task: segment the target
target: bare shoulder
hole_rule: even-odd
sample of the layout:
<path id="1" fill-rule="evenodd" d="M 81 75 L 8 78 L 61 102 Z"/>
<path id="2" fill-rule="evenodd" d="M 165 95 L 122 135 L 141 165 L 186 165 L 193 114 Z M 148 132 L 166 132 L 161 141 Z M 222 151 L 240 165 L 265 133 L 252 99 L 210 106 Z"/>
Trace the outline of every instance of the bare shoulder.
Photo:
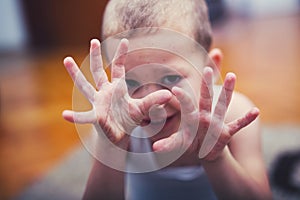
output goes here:
<path id="1" fill-rule="evenodd" d="M 230 149 L 234 151 L 238 151 L 243 152 L 243 150 L 242 149 L 250 147 L 252 144 L 252 147 L 256 146 L 259 150 L 258 146 L 260 145 L 260 122 L 259 117 L 256 119 L 250 124 L 244 128 L 234 135 L 229 145 Z M 249 111 L 255 107 L 256 107 L 252 100 L 245 95 L 239 92 L 235 91 L 234 90 L 225 118 L 225 123 L 229 123 L 233 121 L 237 120 L 245 116 Z M 222 86 L 214 86 L 214 97 L 213 102 L 214 100 L 214 106 L 216 105 L 218 97 L 222 89 Z"/>
<path id="2" fill-rule="evenodd" d="M 230 102 L 227 115 L 226 117 L 226 121 L 231 121 L 239 117 L 241 117 L 241 115 L 243 115 L 251 109 L 255 107 L 254 103 L 245 95 L 239 92 L 237 92 L 235 91 L 232 96 L 231 102 Z"/>
<path id="3" fill-rule="evenodd" d="M 242 162 L 248 163 L 248 161 L 253 161 L 253 159 L 257 160 L 261 160 L 262 149 L 261 146 L 261 137 L 260 122 L 259 117 L 257 119 L 234 135 L 229 145 L 229 147 L 236 158 Z M 234 92 L 232 99 L 229 106 L 228 111 L 226 118 L 226 123 L 229 123 L 235 120 L 237 120 L 245 116 L 252 108 L 256 107 L 252 101 L 248 97 L 243 94 L 238 92 Z M 244 159 L 247 158 L 247 161 Z"/>
<path id="4" fill-rule="evenodd" d="M 239 92 L 235 91 L 234 90 L 231 101 L 228 108 L 228 111 L 226 115 L 225 122 L 230 122 L 244 114 L 252 108 L 255 107 L 254 103 L 245 95 Z M 214 106 L 217 104 L 218 98 L 221 92 L 222 88 L 223 87 L 219 85 L 215 85 L 213 89 L 214 89 L 213 107 Z"/>

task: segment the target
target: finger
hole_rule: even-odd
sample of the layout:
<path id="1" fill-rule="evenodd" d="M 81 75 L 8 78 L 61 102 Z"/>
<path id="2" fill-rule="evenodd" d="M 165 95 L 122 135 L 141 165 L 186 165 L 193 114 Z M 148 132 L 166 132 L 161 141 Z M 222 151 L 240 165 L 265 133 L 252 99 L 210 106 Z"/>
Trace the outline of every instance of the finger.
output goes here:
<path id="1" fill-rule="evenodd" d="M 228 107 L 231 100 L 234 89 L 235 82 L 236 78 L 235 74 L 231 73 L 228 73 L 225 78 L 224 84 L 221 91 L 219 98 L 214 111 L 214 115 L 212 115 L 221 121 L 223 121 Z"/>
<path id="2" fill-rule="evenodd" d="M 156 141 L 152 146 L 154 152 L 170 152 L 174 150 L 179 148 L 182 144 L 182 141 L 179 139 L 182 138 L 178 135 L 181 133 L 177 132 L 166 138 Z"/>
<path id="3" fill-rule="evenodd" d="M 172 94 L 170 91 L 166 90 L 158 90 L 158 91 L 148 94 L 148 95 L 141 99 L 135 99 L 134 102 L 135 100 L 134 104 L 136 104 L 138 108 L 137 110 L 135 109 L 131 109 L 131 116 L 135 121 L 139 122 L 144 118 L 148 116 L 149 114 L 150 109 L 155 105 L 162 105 L 166 103 L 172 98 Z"/>
<path id="4" fill-rule="evenodd" d="M 64 59 L 64 64 L 67 70 L 74 82 L 76 86 L 84 95 L 88 100 L 92 101 L 94 100 L 94 96 L 95 90 L 91 84 L 87 81 L 85 77 L 82 73 L 73 59 L 74 58 L 68 57 Z"/>
<path id="5" fill-rule="evenodd" d="M 85 112 L 77 112 L 69 110 L 64 110 L 62 114 L 64 119 L 70 122 L 82 124 L 90 123 L 94 123 L 98 120 L 97 119 L 95 112 L 93 110 Z"/>
<path id="6" fill-rule="evenodd" d="M 191 131 L 188 129 L 181 129 L 181 130 L 177 132 L 166 138 L 164 138 L 155 142 L 154 143 L 152 147 L 155 152 L 170 152 L 175 150 L 185 152 L 192 144 L 194 140 L 194 137 L 190 137 L 191 134 L 189 132 Z"/>
<path id="7" fill-rule="evenodd" d="M 199 124 L 199 111 L 193 100 L 188 93 L 187 93 L 182 89 L 177 87 L 173 87 L 172 90 L 179 102 L 180 102 L 181 118 L 180 128 L 183 128 L 187 126 L 194 132 L 198 132 L 196 130 Z M 185 137 L 192 137 L 185 132 Z"/>
<path id="8" fill-rule="evenodd" d="M 211 68 L 209 67 L 205 67 L 203 72 L 203 76 L 201 86 L 201 92 L 199 106 L 199 110 L 202 111 L 211 112 L 212 101 L 213 95 L 213 72 Z"/>
<path id="9" fill-rule="evenodd" d="M 117 79 L 121 78 L 125 76 L 125 67 L 124 67 L 127 51 L 128 53 L 128 40 L 126 39 L 122 39 L 118 47 L 115 55 L 112 62 L 112 81 L 116 80 Z"/>
<path id="10" fill-rule="evenodd" d="M 179 101 L 181 106 L 181 113 L 185 115 L 188 114 L 192 113 L 199 110 L 197 108 L 195 105 L 193 100 L 188 93 L 187 93 L 182 89 L 178 87 L 174 87 L 173 86 L 172 91 L 175 95 Z"/>
<path id="11" fill-rule="evenodd" d="M 91 39 L 90 54 L 90 69 L 97 88 L 99 90 L 102 84 L 109 81 L 106 74 L 103 68 L 103 64 L 102 60 L 100 43 L 99 40 L 95 39 L 93 39 L 92 41 Z"/>
<path id="12" fill-rule="evenodd" d="M 233 135 L 243 128 L 247 126 L 251 123 L 258 117 L 259 113 L 259 109 L 257 108 L 253 108 L 243 117 L 232 122 L 228 124 L 228 131 L 230 135 Z"/>

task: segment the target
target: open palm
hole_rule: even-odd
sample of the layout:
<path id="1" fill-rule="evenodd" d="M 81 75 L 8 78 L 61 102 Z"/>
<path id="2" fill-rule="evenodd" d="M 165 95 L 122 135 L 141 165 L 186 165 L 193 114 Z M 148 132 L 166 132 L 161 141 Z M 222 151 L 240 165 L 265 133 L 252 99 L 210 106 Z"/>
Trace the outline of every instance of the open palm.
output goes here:
<path id="1" fill-rule="evenodd" d="M 116 143 L 123 139 L 126 135 L 126 133 L 130 134 L 132 130 L 142 122 L 142 120 L 148 117 L 150 108 L 155 105 L 160 105 L 164 104 L 170 100 L 172 96 L 171 92 L 166 90 L 160 90 L 150 94 L 140 99 L 134 99 L 129 96 L 125 80 L 125 69 L 124 65 L 128 51 L 128 40 L 124 39 L 120 42 L 111 65 L 111 82 L 109 81 L 103 66 L 100 43 L 96 38 L 91 41 L 90 54 L 90 68 L 96 87 L 95 89 L 90 82 L 89 83 L 78 67 L 74 60 L 70 57 L 65 58 L 64 64 L 68 72 L 72 78 L 77 88 L 79 89 L 92 105 L 92 109 L 84 112 L 79 112 L 68 110 L 63 111 L 63 117 L 70 122 L 79 123 L 91 123 L 98 126 L 99 125 L 109 139 Z"/>
<path id="2" fill-rule="evenodd" d="M 229 104 L 231 100 L 234 88 L 236 77 L 232 72 L 227 74 L 219 97 L 216 105 L 213 109 L 212 101 L 213 97 L 213 72 L 211 68 L 207 67 L 204 69 L 201 87 L 201 95 L 198 107 L 190 102 L 193 102 L 191 97 L 183 89 L 176 87 L 172 88 L 172 91 L 180 102 L 181 108 L 182 120 L 178 131 L 167 138 L 158 141 L 153 145 L 154 151 L 172 151 L 180 148 L 184 150 L 188 149 L 190 151 L 199 155 L 200 159 L 211 160 L 217 159 L 235 134 L 241 129 L 249 125 L 259 115 L 259 111 L 256 107 L 249 111 L 246 115 L 231 122 L 225 124 L 225 116 L 227 112 Z"/>

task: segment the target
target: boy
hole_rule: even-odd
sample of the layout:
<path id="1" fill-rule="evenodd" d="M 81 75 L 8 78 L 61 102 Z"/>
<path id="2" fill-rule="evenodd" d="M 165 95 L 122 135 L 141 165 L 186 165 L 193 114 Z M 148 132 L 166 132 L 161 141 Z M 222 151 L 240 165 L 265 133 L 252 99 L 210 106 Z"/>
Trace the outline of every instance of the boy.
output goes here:
<path id="1" fill-rule="evenodd" d="M 261 153 L 259 130 L 259 121 L 255 120 L 259 112 L 248 99 L 241 94 L 233 92 L 236 76 L 232 73 L 227 73 L 223 87 L 213 86 L 213 78 L 218 72 L 223 57 L 219 49 L 210 50 L 211 42 L 211 32 L 204 1 L 200 0 L 111 0 L 106 7 L 103 24 L 103 35 L 106 57 L 111 66 L 111 82 L 109 82 L 102 65 L 100 45 L 98 40 L 91 40 L 90 59 L 91 71 L 96 85 L 96 89 L 87 81 L 72 58 L 66 58 L 63 63 L 79 89 L 92 104 L 93 110 L 85 112 L 64 111 L 63 115 L 66 120 L 78 123 L 92 123 L 97 131 L 95 157 L 97 158 L 91 172 L 84 197 L 88 199 L 217 199 L 270 199 L 270 192 Z M 114 56 L 112 54 L 116 41 L 120 41 Z M 199 47 L 194 41 L 198 42 L 203 48 Z"/>

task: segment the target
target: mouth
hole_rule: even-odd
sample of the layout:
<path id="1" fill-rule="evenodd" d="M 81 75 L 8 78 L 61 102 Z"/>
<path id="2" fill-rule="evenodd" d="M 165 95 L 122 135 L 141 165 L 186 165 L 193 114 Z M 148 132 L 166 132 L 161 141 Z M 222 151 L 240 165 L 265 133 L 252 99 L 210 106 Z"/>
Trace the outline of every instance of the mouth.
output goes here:
<path id="1" fill-rule="evenodd" d="M 147 119 L 143 120 L 141 124 L 142 126 L 153 125 L 155 126 L 160 125 L 165 125 L 175 117 L 175 114 L 171 115 L 166 118 L 160 119 Z"/>

